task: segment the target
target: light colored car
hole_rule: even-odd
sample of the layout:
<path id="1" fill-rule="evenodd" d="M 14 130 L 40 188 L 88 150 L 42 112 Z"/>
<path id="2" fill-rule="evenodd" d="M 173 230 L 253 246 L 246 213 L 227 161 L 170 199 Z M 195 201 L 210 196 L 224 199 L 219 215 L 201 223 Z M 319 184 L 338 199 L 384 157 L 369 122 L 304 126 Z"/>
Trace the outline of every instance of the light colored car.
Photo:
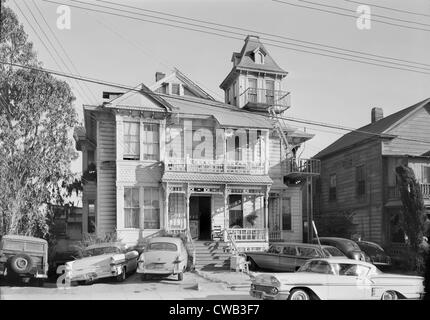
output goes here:
<path id="1" fill-rule="evenodd" d="M 180 238 L 170 237 L 155 237 L 150 239 L 139 259 L 137 273 L 140 273 L 142 280 L 146 279 L 148 275 L 177 275 L 179 281 L 183 280 L 183 274 L 186 270 L 188 259 L 188 254 L 185 246 L 183 242 Z"/>
<path id="2" fill-rule="evenodd" d="M 309 300 L 313 299 L 332 300 L 381 299 L 385 300 L 406 299 L 419 299 L 424 295 L 423 277 L 383 273 L 375 265 L 362 261 L 347 259 L 320 258 L 308 260 L 296 273 L 283 273 L 259 274 L 254 277 L 251 286 L 250 295 L 257 298 L 280 300 Z"/>
<path id="3" fill-rule="evenodd" d="M 88 246 L 83 252 L 83 257 L 66 263 L 66 279 L 72 282 L 85 283 L 90 283 L 97 279 L 112 277 L 116 277 L 117 282 L 121 282 L 126 279 L 126 275 L 134 272 L 137 267 L 138 251 L 126 247 L 126 245 L 121 243 L 101 243 Z"/>
<path id="4" fill-rule="evenodd" d="M 250 252 L 246 252 L 246 258 L 249 263 L 250 270 L 264 269 L 276 271 L 281 271 L 292 272 L 296 271 L 308 260 L 313 258 L 326 257 L 347 258 L 340 250 L 335 247 L 329 246 L 320 246 L 315 244 L 299 243 L 280 242 L 278 243 L 272 243 L 269 247 L 267 251 Z"/>

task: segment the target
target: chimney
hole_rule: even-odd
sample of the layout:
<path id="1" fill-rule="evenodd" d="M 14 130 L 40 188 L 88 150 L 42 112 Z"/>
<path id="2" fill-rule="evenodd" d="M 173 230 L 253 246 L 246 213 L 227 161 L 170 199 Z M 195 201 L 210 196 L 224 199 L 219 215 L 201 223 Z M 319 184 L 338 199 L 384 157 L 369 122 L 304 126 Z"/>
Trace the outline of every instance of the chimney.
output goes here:
<path id="1" fill-rule="evenodd" d="M 373 123 L 382 119 L 383 117 L 383 109 L 378 107 L 373 107 L 371 111 L 371 123 Z"/>
<path id="2" fill-rule="evenodd" d="M 165 77 L 165 74 L 161 72 L 156 72 L 155 76 L 156 82 L 157 82 Z"/>

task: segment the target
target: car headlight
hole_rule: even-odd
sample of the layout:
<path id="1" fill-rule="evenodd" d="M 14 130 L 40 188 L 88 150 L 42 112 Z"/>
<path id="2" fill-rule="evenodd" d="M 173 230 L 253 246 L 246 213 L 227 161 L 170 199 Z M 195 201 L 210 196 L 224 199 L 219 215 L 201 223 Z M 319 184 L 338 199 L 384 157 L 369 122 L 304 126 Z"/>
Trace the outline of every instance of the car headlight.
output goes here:
<path id="1" fill-rule="evenodd" d="M 276 287 L 282 286 L 281 285 L 280 281 L 275 277 L 273 275 L 270 279 L 272 285 Z"/>
<path id="2" fill-rule="evenodd" d="M 255 284 L 251 284 L 251 290 L 255 290 L 256 288 Z"/>
<path id="3" fill-rule="evenodd" d="M 275 287 L 271 289 L 271 294 L 276 295 L 278 293 L 278 289 Z"/>

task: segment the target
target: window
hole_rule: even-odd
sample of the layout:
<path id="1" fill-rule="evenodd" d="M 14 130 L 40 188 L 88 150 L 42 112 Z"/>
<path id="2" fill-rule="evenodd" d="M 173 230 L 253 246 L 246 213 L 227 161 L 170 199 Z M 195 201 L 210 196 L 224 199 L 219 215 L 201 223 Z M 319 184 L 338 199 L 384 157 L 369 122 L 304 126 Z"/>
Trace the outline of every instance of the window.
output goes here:
<path id="1" fill-rule="evenodd" d="M 176 95 L 180 95 L 180 84 L 176 84 L 172 83 L 172 94 Z"/>
<path id="2" fill-rule="evenodd" d="M 422 182 L 426 184 L 430 183 L 430 166 L 423 166 L 422 169 Z"/>
<path id="3" fill-rule="evenodd" d="M 282 230 L 291 230 L 291 199 L 289 198 L 282 198 Z"/>
<path id="4" fill-rule="evenodd" d="M 240 140 L 239 136 L 236 136 L 235 139 L 235 161 L 241 161 L 242 159 L 242 155 L 240 143 Z"/>
<path id="5" fill-rule="evenodd" d="M 230 96 L 230 88 L 227 88 L 226 91 L 226 98 L 227 104 L 230 104 L 231 101 Z"/>
<path id="6" fill-rule="evenodd" d="M 144 213 L 144 229 L 160 229 L 160 209 L 159 192 L 159 188 L 145 187 L 144 190 L 144 207 L 143 205 Z"/>
<path id="7" fill-rule="evenodd" d="M 257 79 L 251 78 L 249 78 L 248 81 L 248 101 L 251 102 L 256 103 L 257 101 Z"/>
<path id="8" fill-rule="evenodd" d="M 173 243 L 163 242 L 152 242 L 154 243 L 150 243 L 147 250 L 150 251 L 174 251 L 174 252 L 178 251 L 178 249 L 177 245 Z"/>
<path id="9" fill-rule="evenodd" d="M 139 202 L 139 188 L 124 188 L 124 219 L 125 217 L 124 226 L 126 228 L 139 228 L 139 217 L 140 213 Z"/>
<path id="10" fill-rule="evenodd" d="M 236 88 L 236 84 L 238 83 L 234 82 L 232 88 L 233 101 L 233 105 L 237 105 L 237 99 Z"/>
<path id="11" fill-rule="evenodd" d="M 142 143 L 143 153 L 143 160 L 159 160 L 159 128 L 158 124 L 148 124 L 144 123 L 143 126 L 143 139 Z"/>
<path id="12" fill-rule="evenodd" d="M 365 170 L 364 165 L 361 165 L 356 167 L 356 194 L 359 196 L 363 196 L 365 193 Z"/>
<path id="13" fill-rule="evenodd" d="M 259 51 L 258 50 L 255 54 L 255 62 L 258 64 L 263 64 L 264 62 L 264 55 Z"/>
<path id="14" fill-rule="evenodd" d="M 139 140 L 140 135 L 139 130 L 139 123 L 135 122 L 124 122 L 124 147 L 123 160 L 139 160 L 140 151 L 139 144 Z"/>
<path id="15" fill-rule="evenodd" d="M 296 247 L 294 246 L 285 246 L 282 253 L 285 255 L 296 256 L 297 254 Z"/>
<path id="16" fill-rule="evenodd" d="M 298 249 L 298 256 L 305 257 L 317 257 L 319 256 L 317 251 L 315 250 L 317 249 L 306 247 L 300 247 L 300 246 L 296 249 Z"/>
<path id="17" fill-rule="evenodd" d="M 95 232 L 95 202 L 94 200 L 90 200 L 88 203 L 88 218 L 87 223 L 88 223 L 87 227 L 87 231 L 88 233 L 92 233 Z"/>
<path id="18" fill-rule="evenodd" d="M 270 246 L 267 252 L 269 253 L 276 254 L 280 254 L 282 251 L 282 246 L 278 245 L 277 246 L 271 245 L 273 246 Z"/>
<path id="19" fill-rule="evenodd" d="M 94 150 L 88 150 L 87 153 L 87 164 L 89 165 L 95 162 L 95 155 Z"/>
<path id="20" fill-rule="evenodd" d="M 274 88 L 275 84 L 273 80 L 266 80 L 266 103 L 270 104 L 274 104 Z"/>
<path id="21" fill-rule="evenodd" d="M 329 184 L 329 200 L 331 201 L 336 200 L 337 196 L 337 178 L 336 174 L 332 174 L 330 175 Z"/>
<path id="22" fill-rule="evenodd" d="M 238 227 L 242 228 L 243 226 L 243 213 L 242 200 L 242 196 L 240 195 L 230 195 L 229 198 L 229 227 Z"/>

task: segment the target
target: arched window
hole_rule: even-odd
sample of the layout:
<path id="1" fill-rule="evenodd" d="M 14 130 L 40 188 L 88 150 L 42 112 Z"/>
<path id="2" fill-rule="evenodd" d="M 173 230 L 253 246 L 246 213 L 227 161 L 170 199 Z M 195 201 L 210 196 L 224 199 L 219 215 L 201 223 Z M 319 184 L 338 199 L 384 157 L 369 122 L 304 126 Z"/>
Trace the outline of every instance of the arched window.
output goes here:
<path id="1" fill-rule="evenodd" d="M 264 62 L 264 55 L 259 51 L 255 53 L 255 62 L 258 64 L 263 64 Z"/>

